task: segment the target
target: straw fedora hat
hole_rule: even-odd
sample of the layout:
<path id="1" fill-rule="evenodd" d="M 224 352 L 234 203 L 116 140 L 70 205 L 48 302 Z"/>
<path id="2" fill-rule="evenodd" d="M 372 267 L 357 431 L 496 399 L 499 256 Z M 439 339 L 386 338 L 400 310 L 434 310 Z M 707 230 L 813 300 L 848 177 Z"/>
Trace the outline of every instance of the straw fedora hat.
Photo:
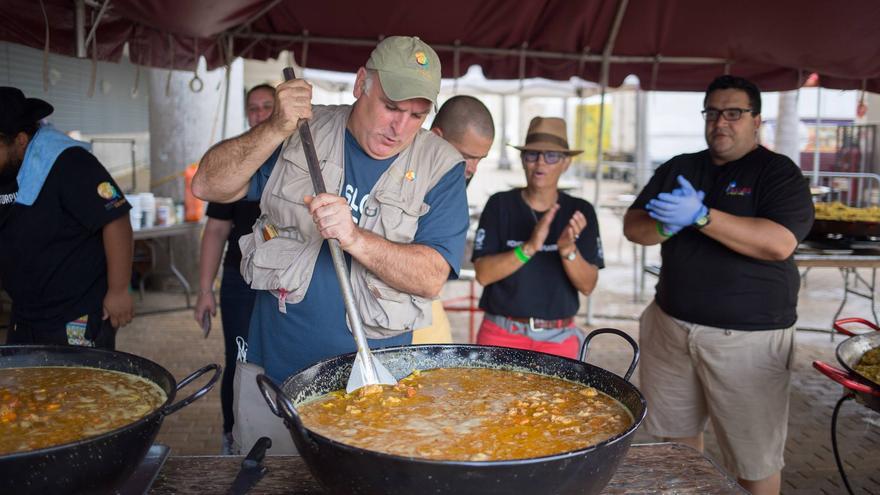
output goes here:
<path id="1" fill-rule="evenodd" d="M 583 152 L 583 150 L 573 150 L 568 147 L 566 124 L 563 119 L 554 117 L 535 117 L 530 122 L 526 137 L 525 144 L 521 146 L 512 146 L 521 151 L 560 151 L 569 156 L 574 156 Z"/>

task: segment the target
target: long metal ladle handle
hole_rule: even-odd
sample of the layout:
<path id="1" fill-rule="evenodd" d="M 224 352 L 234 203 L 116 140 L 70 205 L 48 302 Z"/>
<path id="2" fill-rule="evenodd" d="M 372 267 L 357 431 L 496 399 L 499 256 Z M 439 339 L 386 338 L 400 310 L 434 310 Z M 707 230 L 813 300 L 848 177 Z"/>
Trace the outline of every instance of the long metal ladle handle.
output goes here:
<path id="1" fill-rule="evenodd" d="M 353 335 L 366 372 L 365 380 L 367 384 L 375 384 L 380 382 L 370 354 L 361 319 L 354 300 L 353 291 L 342 249 L 337 239 L 331 238 L 328 242 L 338 282 L 342 291 L 346 311 Z M 300 119 L 297 126 L 307 162 L 310 175 L 316 194 L 326 193 L 326 189 L 317 156 L 314 144 L 307 119 Z M 284 67 L 283 74 L 285 81 L 297 79 L 292 67 Z"/>

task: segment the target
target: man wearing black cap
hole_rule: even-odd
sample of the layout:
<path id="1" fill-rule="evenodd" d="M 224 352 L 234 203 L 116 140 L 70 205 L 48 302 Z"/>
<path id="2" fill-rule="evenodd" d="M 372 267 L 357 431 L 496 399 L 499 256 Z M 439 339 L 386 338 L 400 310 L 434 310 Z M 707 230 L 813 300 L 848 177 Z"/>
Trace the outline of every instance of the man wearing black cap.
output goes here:
<path id="1" fill-rule="evenodd" d="M 0 280 L 14 302 L 7 344 L 63 344 L 115 348 L 115 330 L 132 319 L 132 299 L 128 292 L 131 270 L 133 239 L 128 213 L 130 206 L 107 171 L 82 143 L 73 140 L 50 126 L 41 126 L 39 122 L 53 112 L 53 107 L 45 101 L 27 97 L 17 88 L 0 86 Z"/>

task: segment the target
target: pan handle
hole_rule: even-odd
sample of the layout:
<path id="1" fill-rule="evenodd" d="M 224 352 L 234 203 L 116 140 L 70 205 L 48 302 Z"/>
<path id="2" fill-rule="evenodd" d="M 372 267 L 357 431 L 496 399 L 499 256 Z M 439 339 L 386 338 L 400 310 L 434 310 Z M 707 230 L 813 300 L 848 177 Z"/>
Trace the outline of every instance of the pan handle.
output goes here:
<path id="1" fill-rule="evenodd" d="M 256 378 L 259 389 L 273 414 L 286 421 L 295 425 L 300 431 L 305 430 L 302 422 L 291 401 L 269 377 L 261 373 Z"/>
<path id="2" fill-rule="evenodd" d="M 201 397 L 211 390 L 219 379 L 222 373 L 222 367 L 217 364 L 209 364 L 189 375 L 177 384 L 176 391 L 179 391 L 186 386 L 206 373 L 213 370 L 214 373 L 207 383 L 200 388 L 195 392 L 183 400 L 167 406 L 162 410 L 162 414 L 166 416 L 171 414 L 193 402 Z"/>
<path id="3" fill-rule="evenodd" d="M 843 327 L 844 324 L 854 323 L 858 323 L 866 326 L 876 331 L 880 331 L 880 327 L 874 323 L 868 320 L 862 318 L 854 317 L 852 318 L 847 318 L 836 320 L 833 324 L 833 328 L 838 332 L 851 337 L 857 335 L 857 334 Z"/>
<path id="4" fill-rule="evenodd" d="M 628 342 L 633 349 L 633 357 L 628 369 L 623 378 L 628 381 L 633 373 L 639 361 L 640 355 L 639 347 L 635 340 L 623 331 L 613 328 L 601 328 L 593 331 L 585 338 L 581 348 L 580 356 L 580 360 L 586 362 L 589 351 L 589 345 L 591 340 L 596 336 L 602 334 L 614 334 L 622 338 Z"/>
<path id="5" fill-rule="evenodd" d="M 853 380 L 848 373 L 824 362 L 818 360 L 813 362 L 813 367 L 823 374 L 840 384 L 849 390 L 874 396 L 880 397 L 880 391 L 876 391 L 871 387 L 863 383 Z"/>

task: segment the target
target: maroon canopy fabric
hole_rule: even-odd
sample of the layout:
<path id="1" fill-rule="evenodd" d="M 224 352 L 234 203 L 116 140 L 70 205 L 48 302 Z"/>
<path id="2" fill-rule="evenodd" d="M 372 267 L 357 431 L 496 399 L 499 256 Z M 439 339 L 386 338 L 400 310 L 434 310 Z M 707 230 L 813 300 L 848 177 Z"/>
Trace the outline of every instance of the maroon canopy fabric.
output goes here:
<path id="1" fill-rule="evenodd" d="M 609 43 L 620 5 L 625 5 L 617 34 L 612 43 L 609 84 L 617 87 L 629 73 L 637 75 L 646 89 L 669 90 L 702 90 L 714 76 L 726 72 L 751 78 L 764 90 L 792 89 L 801 85 L 809 73 L 819 72 L 821 85 L 828 88 L 880 90 L 880 2 L 865 0 L 834 2 L 823 0 L 741 0 L 736 2 L 705 0 L 553 0 L 514 2 L 507 0 L 449 0 L 433 2 L 324 0 L 308 2 L 301 0 L 112 0 L 96 31 L 97 59 L 117 62 L 127 41 L 133 63 L 156 67 L 193 68 L 199 55 L 206 57 L 210 69 L 225 64 L 229 55 L 258 59 L 275 58 L 282 49 L 293 49 L 298 63 L 309 67 L 352 72 L 365 62 L 374 43 L 384 35 L 416 35 L 438 48 L 445 77 L 464 74 L 470 65 L 480 65 L 487 78 L 543 77 L 562 81 L 574 76 L 593 81 L 600 81 L 602 55 Z M 74 1 L 68 0 L 3 0 L 0 39 L 42 49 L 47 38 L 42 5 L 48 18 L 50 51 L 67 55 L 75 55 Z M 698 64 L 677 63 L 683 57 L 708 59 Z M 87 18 L 99 10 L 89 7 Z M 637 62 L 625 57 L 642 57 Z"/>

